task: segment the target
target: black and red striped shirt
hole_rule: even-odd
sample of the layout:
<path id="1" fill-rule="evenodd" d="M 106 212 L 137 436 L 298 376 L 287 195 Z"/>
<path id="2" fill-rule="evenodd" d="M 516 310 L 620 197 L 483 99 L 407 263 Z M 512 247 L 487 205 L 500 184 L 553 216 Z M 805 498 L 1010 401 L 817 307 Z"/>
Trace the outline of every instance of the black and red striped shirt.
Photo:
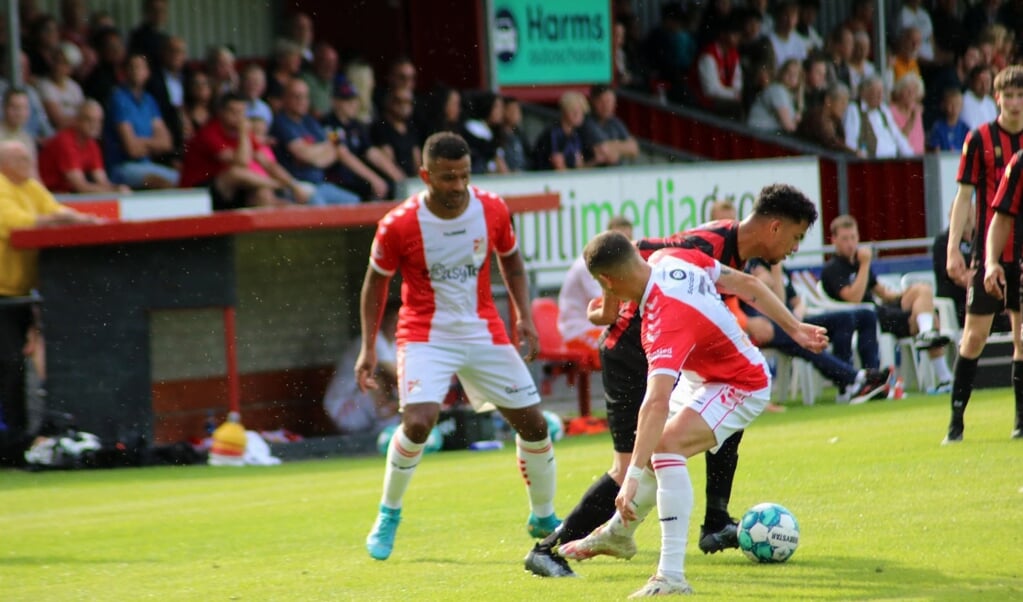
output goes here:
<path id="1" fill-rule="evenodd" d="M 991 209 L 997 212 L 1008 214 L 1019 219 L 1023 203 L 1023 175 L 1021 171 L 1023 167 L 1023 149 L 1013 155 L 1007 166 L 996 193 L 991 202 Z M 1020 219 L 1014 220 L 1018 227 Z"/>
<path id="2" fill-rule="evenodd" d="M 977 225 L 974 242 L 974 265 L 983 265 L 987 229 L 993 215 L 993 207 L 992 203 L 1006 167 L 1011 157 L 1023 147 L 1023 131 L 1013 134 L 1002 128 L 996 120 L 982 125 L 969 133 L 964 146 L 957 177 L 959 183 L 974 186 L 976 197 Z M 1008 240 L 1001 261 L 1008 262 L 1019 256 L 1019 246 L 1023 239 L 1023 222 L 1017 220 Z"/>
<path id="3" fill-rule="evenodd" d="M 647 363 L 641 342 L 641 319 L 635 303 L 630 301 L 622 303 L 615 323 L 608 327 L 601 339 L 601 355 L 604 374 L 605 392 L 611 399 L 620 400 L 634 399 L 640 400 L 645 392 Z M 695 248 L 717 260 L 725 266 L 741 270 L 747 259 L 739 257 L 738 242 L 738 232 L 739 222 L 734 220 L 721 220 L 704 224 L 696 228 L 661 238 L 649 238 L 638 240 L 637 245 L 644 260 L 659 249 L 670 247 Z"/>

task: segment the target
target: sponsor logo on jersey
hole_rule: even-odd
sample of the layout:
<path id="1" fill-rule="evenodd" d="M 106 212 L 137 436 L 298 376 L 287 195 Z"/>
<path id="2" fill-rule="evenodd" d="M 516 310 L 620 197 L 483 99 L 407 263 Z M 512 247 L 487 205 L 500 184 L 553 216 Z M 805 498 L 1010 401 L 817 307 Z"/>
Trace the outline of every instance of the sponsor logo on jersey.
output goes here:
<path id="1" fill-rule="evenodd" d="M 429 278 L 433 281 L 439 281 L 458 282 L 463 283 L 478 276 L 480 270 L 477 266 L 470 264 L 455 266 L 447 266 L 441 263 L 430 265 L 429 272 Z"/>
<path id="2" fill-rule="evenodd" d="M 675 280 L 684 280 L 687 278 L 687 274 L 685 270 L 679 269 L 674 269 L 669 272 L 669 277 Z"/>
<path id="3" fill-rule="evenodd" d="M 422 391 L 422 387 L 420 379 L 414 379 L 407 382 L 407 393 L 411 395 L 416 394 Z"/>
<path id="4" fill-rule="evenodd" d="M 660 348 L 652 351 L 648 356 L 648 362 L 652 363 L 657 360 L 665 358 L 670 358 L 672 355 L 672 350 L 669 348 Z"/>

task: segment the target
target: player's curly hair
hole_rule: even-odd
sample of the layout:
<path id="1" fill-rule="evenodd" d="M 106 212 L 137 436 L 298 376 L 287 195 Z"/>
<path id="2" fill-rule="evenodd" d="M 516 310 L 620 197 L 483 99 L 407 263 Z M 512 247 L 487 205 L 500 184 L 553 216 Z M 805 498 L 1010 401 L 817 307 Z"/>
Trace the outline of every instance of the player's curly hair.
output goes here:
<path id="1" fill-rule="evenodd" d="M 806 222 L 811 226 L 815 223 L 818 217 L 817 209 L 809 198 L 796 187 L 786 184 L 776 183 L 764 187 L 760 192 L 754 204 L 752 215 L 757 217 L 778 218 L 790 220 L 797 223 Z"/>

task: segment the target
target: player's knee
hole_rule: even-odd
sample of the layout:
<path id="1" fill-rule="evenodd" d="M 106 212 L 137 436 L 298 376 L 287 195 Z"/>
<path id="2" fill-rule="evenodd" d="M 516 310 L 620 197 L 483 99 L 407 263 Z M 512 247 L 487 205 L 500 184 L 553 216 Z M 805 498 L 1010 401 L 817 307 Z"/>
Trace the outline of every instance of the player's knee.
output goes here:
<path id="1" fill-rule="evenodd" d="M 972 358 L 979 356 L 985 346 L 987 338 L 987 333 L 979 329 L 971 329 L 963 332 L 962 339 L 960 343 L 959 352 L 961 356 Z"/>
<path id="2" fill-rule="evenodd" d="M 435 418 L 424 414 L 406 412 L 402 420 L 402 427 L 405 434 L 410 440 L 416 443 L 424 443 L 427 439 L 436 422 Z"/>

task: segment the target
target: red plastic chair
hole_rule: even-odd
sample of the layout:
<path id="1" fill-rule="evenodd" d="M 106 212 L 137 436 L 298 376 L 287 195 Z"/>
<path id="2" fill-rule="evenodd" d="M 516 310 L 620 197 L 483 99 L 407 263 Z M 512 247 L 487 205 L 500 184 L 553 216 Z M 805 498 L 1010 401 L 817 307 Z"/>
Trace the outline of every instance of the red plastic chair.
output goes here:
<path id="1" fill-rule="evenodd" d="M 595 369 L 586 352 L 566 347 L 557 326 L 559 311 L 556 300 L 542 297 L 533 300 L 531 304 L 533 319 L 538 331 L 540 350 L 536 359 L 545 362 L 545 381 L 542 385 L 545 393 L 549 393 L 550 383 L 546 380 L 564 373 L 569 385 L 576 389 L 580 415 L 589 416 L 591 411 L 590 386 L 590 375 Z"/>

